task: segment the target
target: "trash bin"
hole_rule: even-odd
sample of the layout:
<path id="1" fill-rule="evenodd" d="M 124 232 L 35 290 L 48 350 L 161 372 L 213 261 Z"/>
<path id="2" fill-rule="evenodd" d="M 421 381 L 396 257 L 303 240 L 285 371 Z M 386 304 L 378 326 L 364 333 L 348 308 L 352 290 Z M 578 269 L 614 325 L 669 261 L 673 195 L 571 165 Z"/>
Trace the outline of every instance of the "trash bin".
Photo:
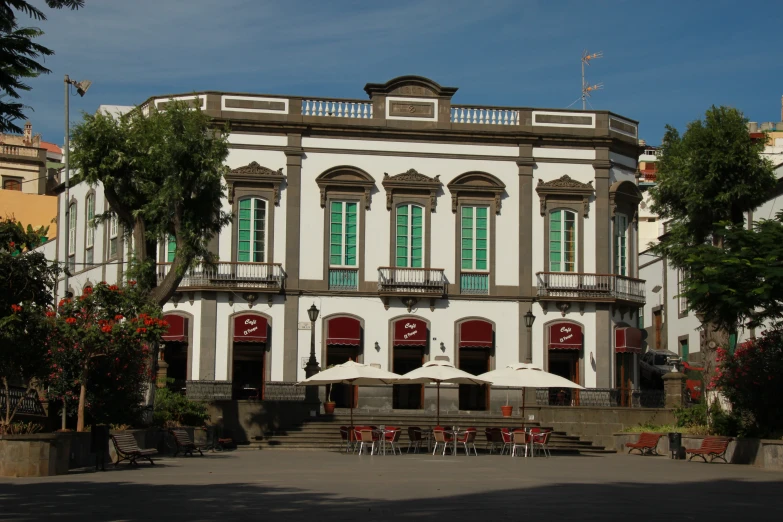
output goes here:
<path id="1" fill-rule="evenodd" d="M 669 443 L 669 448 L 672 459 L 679 459 L 680 457 L 682 442 L 682 433 L 668 433 Z"/>

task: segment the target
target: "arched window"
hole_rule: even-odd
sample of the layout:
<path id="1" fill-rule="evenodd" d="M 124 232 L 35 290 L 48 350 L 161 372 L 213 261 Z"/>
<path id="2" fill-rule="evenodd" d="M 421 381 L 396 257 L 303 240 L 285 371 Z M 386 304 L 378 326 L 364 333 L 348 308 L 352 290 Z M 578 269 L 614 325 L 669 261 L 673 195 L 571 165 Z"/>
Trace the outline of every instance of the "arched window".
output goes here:
<path id="1" fill-rule="evenodd" d="M 92 265 L 94 261 L 94 250 L 95 224 L 95 193 L 91 193 L 87 195 L 86 202 L 86 227 L 85 250 L 85 264 Z"/>
<path id="2" fill-rule="evenodd" d="M 404 204 L 397 206 L 396 241 L 396 266 L 401 267 L 422 268 L 424 265 L 424 207 L 413 204 Z"/>
<path id="3" fill-rule="evenodd" d="M 266 244 L 267 202 L 259 198 L 246 198 L 239 201 L 238 225 L 237 262 L 266 262 Z"/>
<path id="4" fill-rule="evenodd" d="M 550 212 L 549 217 L 549 272 L 576 272 L 577 261 L 576 250 L 576 231 L 577 215 L 574 211 L 562 209 L 558 209 Z"/>

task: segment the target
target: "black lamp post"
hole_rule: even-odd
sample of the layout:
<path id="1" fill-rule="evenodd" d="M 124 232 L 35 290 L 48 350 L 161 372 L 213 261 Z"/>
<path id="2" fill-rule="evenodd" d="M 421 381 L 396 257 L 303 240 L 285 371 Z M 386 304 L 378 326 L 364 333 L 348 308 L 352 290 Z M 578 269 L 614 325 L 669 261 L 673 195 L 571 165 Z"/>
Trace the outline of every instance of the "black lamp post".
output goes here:
<path id="1" fill-rule="evenodd" d="M 524 362 L 529 364 L 532 363 L 532 327 L 536 318 L 530 308 L 524 316 L 525 323 L 527 330 L 527 347 Z"/>
<path id="2" fill-rule="evenodd" d="M 320 372 L 320 368 L 316 359 L 315 352 L 315 321 L 318 319 L 319 311 L 313 303 L 308 310 L 308 315 L 311 322 L 311 333 L 310 352 L 310 356 L 305 368 L 305 376 L 308 378 Z"/>

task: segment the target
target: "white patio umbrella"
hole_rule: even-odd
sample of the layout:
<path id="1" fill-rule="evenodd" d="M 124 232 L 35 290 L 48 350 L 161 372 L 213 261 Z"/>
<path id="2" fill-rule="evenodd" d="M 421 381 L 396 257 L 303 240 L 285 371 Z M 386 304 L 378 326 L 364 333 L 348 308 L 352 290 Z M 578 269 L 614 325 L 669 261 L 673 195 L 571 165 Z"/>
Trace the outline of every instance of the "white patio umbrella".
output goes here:
<path id="1" fill-rule="evenodd" d="M 475 376 L 459 369 L 455 368 L 453 364 L 448 361 L 442 360 L 434 360 L 426 363 L 421 367 L 411 371 L 401 376 L 397 383 L 400 384 L 423 384 L 434 382 L 437 384 L 437 406 L 436 421 L 439 426 L 440 398 L 440 383 L 470 384 L 475 384 L 479 385 L 490 384 L 490 381 Z"/>
<path id="2" fill-rule="evenodd" d="M 382 384 L 389 384 L 397 381 L 400 377 L 400 375 L 350 360 L 342 364 L 334 366 L 324 370 L 297 384 L 307 386 L 316 386 L 341 383 L 356 386 Z M 350 408 L 350 412 L 351 426 L 353 426 L 353 401 L 351 401 Z"/>
<path id="3" fill-rule="evenodd" d="M 525 396 L 525 392 L 526 388 L 565 388 L 584 389 L 583 387 L 563 377 L 545 371 L 538 367 L 531 364 L 523 363 L 515 363 L 504 368 L 498 369 L 480 375 L 477 377 L 490 381 L 493 385 L 503 387 L 523 387 L 522 415 L 524 420 Z"/>

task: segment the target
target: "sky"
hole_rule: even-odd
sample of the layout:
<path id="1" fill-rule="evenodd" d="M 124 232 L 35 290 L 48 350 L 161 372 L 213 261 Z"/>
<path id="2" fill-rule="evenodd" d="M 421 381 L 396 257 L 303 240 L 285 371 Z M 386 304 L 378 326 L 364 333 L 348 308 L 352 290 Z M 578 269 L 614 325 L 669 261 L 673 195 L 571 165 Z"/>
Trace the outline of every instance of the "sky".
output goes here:
<path id="1" fill-rule="evenodd" d="M 588 83 L 605 85 L 589 99 L 592 109 L 611 111 L 640 122 L 639 137 L 654 145 L 660 143 L 667 123 L 683 130 L 687 123 L 702 116 L 710 105 L 729 105 L 742 110 L 751 121 L 780 121 L 783 80 L 780 37 L 783 1 L 761 0 L 754 2 L 680 0 L 676 2 L 528 0 L 398 0 L 391 2 L 324 0 L 86 0 L 86 7 L 77 11 L 47 9 L 43 0 L 30 0 L 47 12 L 48 21 L 36 22 L 20 17 L 23 25 L 38 26 L 46 33 L 39 40 L 57 53 L 44 61 L 52 73 L 31 80 L 32 91 L 22 96 L 35 132 L 48 141 L 62 143 L 64 132 L 64 73 L 77 80 L 90 79 L 93 83 L 85 98 L 71 97 L 71 123 L 81 120 L 81 111 L 94 112 L 99 105 L 138 105 L 151 96 L 207 90 L 365 99 L 365 83 L 381 83 L 400 75 L 413 74 L 428 77 L 445 86 L 459 87 L 452 103 L 550 108 L 580 108 L 581 52 L 604 52 L 587 68 Z"/>

